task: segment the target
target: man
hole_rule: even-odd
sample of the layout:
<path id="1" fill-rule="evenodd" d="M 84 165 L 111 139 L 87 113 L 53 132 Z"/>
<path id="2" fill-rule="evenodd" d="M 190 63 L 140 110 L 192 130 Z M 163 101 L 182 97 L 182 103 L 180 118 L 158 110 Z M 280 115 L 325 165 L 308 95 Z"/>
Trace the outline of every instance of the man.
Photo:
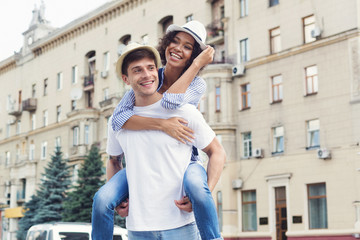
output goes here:
<path id="1" fill-rule="evenodd" d="M 183 182 L 184 173 L 190 163 L 190 159 L 192 151 L 192 145 L 206 152 L 209 157 L 208 174 L 208 181 L 214 186 L 219 179 L 225 159 L 225 153 L 221 145 L 216 138 L 214 133 L 194 106 L 187 104 L 176 110 L 167 110 L 161 107 L 160 102 L 162 95 L 156 92 L 159 84 L 157 68 L 160 64 L 160 56 L 155 48 L 134 43 L 127 46 L 118 61 L 117 68 L 125 83 L 133 88 L 135 95 L 135 113 L 140 116 L 161 118 L 182 117 L 188 122 L 188 127 L 194 130 L 195 141 L 190 144 L 184 144 L 180 142 L 161 131 L 152 130 L 134 131 L 123 129 L 115 133 L 109 126 L 107 153 L 111 156 L 119 156 L 124 152 L 127 165 L 127 171 L 121 171 L 121 165 L 116 157 L 110 157 L 107 166 L 107 175 L 108 183 L 104 185 L 94 197 L 94 208 L 102 208 L 106 217 L 102 218 L 93 213 L 93 224 L 97 229 L 93 230 L 93 239 L 112 239 L 112 225 L 113 211 L 127 196 L 121 193 L 127 193 L 126 189 L 121 189 L 121 181 L 127 181 L 129 188 L 129 210 L 127 220 L 127 227 L 130 240 L 161 239 L 168 240 L 199 239 L 193 213 L 180 210 L 173 201 L 184 197 Z"/>

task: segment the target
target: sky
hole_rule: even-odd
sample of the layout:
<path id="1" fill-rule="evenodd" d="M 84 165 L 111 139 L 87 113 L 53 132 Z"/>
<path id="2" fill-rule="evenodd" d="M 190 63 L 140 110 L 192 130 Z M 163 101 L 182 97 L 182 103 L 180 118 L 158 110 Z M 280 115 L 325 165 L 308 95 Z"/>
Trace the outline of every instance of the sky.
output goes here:
<path id="1" fill-rule="evenodd" d="M 38 9 L 41 4 L 41 0 L 0 0 L 0 62 L 5 59 L 13 55 L 14 51 L 18 52 L 22 46 L 23 42 L 23 37 L 22 33 L 28 29 L 32 18 L 32 12 L 36 4 Z M 83 1 L 75 0 L 43 0 L 45 7 L 45 19 L 49 21 L 51 26 L 56 27 L 61 27 L 74 20 L 93 10 L 107 2 L 112 0 L 81 0 Z"/>

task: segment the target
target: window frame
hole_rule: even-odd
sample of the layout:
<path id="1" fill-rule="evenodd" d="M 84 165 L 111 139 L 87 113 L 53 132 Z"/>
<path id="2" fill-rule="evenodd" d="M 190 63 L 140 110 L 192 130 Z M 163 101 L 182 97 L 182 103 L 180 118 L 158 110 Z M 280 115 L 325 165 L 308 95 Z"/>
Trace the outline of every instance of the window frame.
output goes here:
<path id="1" fill-rule="evenodd" d="M 272 94 L 271 101 L 273 103 L 278 103 L 282 102 L 283 98 L 283 81 L 282 76 L 283 75 L 279 74 L 271 77 L 271 90 Z M 274 83 L 274 79 L 275 80 L 279 78 L 281 79 L 280 83 Z M 275 94 L 277 92 L 278 97 L 279 98 L 275 100 Z M 278 90 L 276 91 L 275 90 L 276 88 Z"/>
<path id="2" fill-rule="evenodd" d="M 327 198 L 326 183 L 324 182 L 320 182 L 322 183 L 317 183 L 307 184 L 307 192 L 308 210 L 308 217 L 309 229 L 328 229 L 328 213 Z M 325 207 L 326 211 L 325 214 L 326 219 L 324 220 L 327 221 L 323 224 L 327 225 L 323 228 L 318 228 L 312 227 L 311 220 L 312 216 L 311 215 L 311 200 L 315 200 L 317 199 L 325 199 Z M 322 195 L 310 196 L 310 187 L 317 186 L 318 186 L 321 185 L 323 186 L 325 191 L 325 195 Z"/>
<path id="3" fill-rule="evenodd" d="M 257 197 L 256 190 L 244 190 L 246 191 L 241 191 L 241 201 L 242 209 L 241 213 L 242 219 L 242 224 L 241 228 L 242 232 L 254 232 L 258 230 L 257 215 Z M 255 215 L 256 216 L 251 216 L 250 223 L 248 223 L 248 227 L 250 227 L 250 224 L 252 220 L 253 222 L 254 220 L 256 229 L 245 229 L 244 222 L 245 224 L 244 217 L 245 208 L 244 206 L 248 205 L 252 205 L 254 204 L 255 206 L 255 212 L 251 214 Z M 244 194 L 248 194 L 246 193 L 254 193 L 255 195 L 255 200 L 247 201 L 244 200 Z"/>
<path id="4" fill-rule="evenodd" d="M 78 81 L 78 67 L 79 66 L 75 65 L 73 66 L 72 67 L 71 76 L 71 80 L 72 84 L 76 84 Z"/>
<path id="5" fill-rule="evenodd" d="M 319 89 L 318 72 L 318 68 L 316 64 L 312 65 L 311 65 L 304 68 L 305 72 L 305 96 L 309 96 L 317 94 Z M 316 69 L 316 73 L 311 75 L 309 73 L 308 75 L 308 70 L 312 68 L 314 68 Z M 307 91 L 309 90 L 309 80 L 310 78 L 312 87 L 311 91 Z"/>
<path id="6" fill-rule="evenodd" d="M 58 91 L 62 90 L 63 84 L 63 74 L 62 72 L 58 72 L 57 75 L 57 82 L 56 86 L 57 84 L 57 89 Z"/>
<path id="7" fill-rule="evenodd" d="M 74 126 L 72 129 L 73 133 L 73 137 L 72 146 L 74 147 L 79 146 L 80 142 L 80 127 L 78 126 Z"/>
<path id="8" fill-rule="evenodd" d="M 251 87 L 250 83 L 245 83 L 240 85 L 240 109 L 242 110 L 246 110 L 251 108 Z M 244 98 L 245 96 L 245 100 L 244 102 Z M 244 103 L 245 101 L 245 105 Z"/>
<path id="9" fill-rule="evenodd" d="M 315 17 L 313 13 L 312 15 L 307 16 L 302 18 L 303 30 L 303 42 L 304 44 L 309 43 L 316 41 L 316 38 L 313 38 L 311 35 L 311 31 L 315 29 L 316 23 Z M 311 23 L 307 23 L 305 22 L 311 18 L 313 18 L 313 20 Z"/>
<path id="10" fill-rule="evenodd" d="M 41 160 L 45 160 L 47 155 L 47 141 L 43 141 L 41 144 Z"/>
<path id="11" fill-rule="evenodd" d="M 272 138 L 273 144 L 272 153 L 273 155 L 278 154 L 282 154 L 284 151 L 285 145 L 285 141 L 284 143 L 285 137 L 284 138 L 285 132 L 285 130 L 283 126 L 272 127 Z M 279 129 L 282 128 L 282 135 L 278 135 L 276 132 L 277 129 Z M 281 144 L 281 151 L 278 151 L 279 147 L 278 143 L 279 144 Z M 283 139 L 279 141 L 278 140 L 278 139 Z"/>
<path id="12" fill-rule="evenodd" d="M 252 136 L 251 131 L 247 131 L 249 132 L 245 132 L 241 133 L 242 146 L 243 150 L 243 158 L 251 158 L 252 156 Z M 247 140 L 245 135 L 250 136 Z M 248 153 L 247 155 L 245 154 L 246 152 Z"/>
<path id="13" fill-rule="evenodd" d="M 220 112 L 221 110 L 221 86 L 216 86 L 215 89 L 215 112 Z"/>
<path id="14" fill-rule="evenodd" d="M 316 149 L 320 147 L 320 123 L 319 119 L 312 119 L 307 121 L 306 120 L 307 137 L 307 145 L 306 149 Z M 318 144 L 316 145 L 311 145 L 311 139 L 313 139 L 312 137 L 314 132 L 317 132 L 318 138 Z M 318 128 L 316 129 L 311 129 L 310 127 L 310 123 L 316 121 L 318 121 Z"/>
<path id="15" fill-rule="evenodd" d="M 245 62 L 249 61 L 249 42 L 248 38 L 244 38 L 239 41 L 239 62 L 242 63 L 247 63 Z"/>
<path id="16" fill-rule="evenodd" d="M 281 30 L 279 26 L 274 28 L 273 28 L 269 30 L 270 42 L 270 54 L 273 54 L 278 53 L 282 51 L 281 42 Z M 278 33 L 276 32 L 277 30 L 278 32 Z"/>
<path id="17" fill-rule="evenodd" d="M 244 17 L 248 16 L 248 0 L 239 0 L 240 12 L 239 10 L 240 16 L 240 18 L 244 18 Z"/>

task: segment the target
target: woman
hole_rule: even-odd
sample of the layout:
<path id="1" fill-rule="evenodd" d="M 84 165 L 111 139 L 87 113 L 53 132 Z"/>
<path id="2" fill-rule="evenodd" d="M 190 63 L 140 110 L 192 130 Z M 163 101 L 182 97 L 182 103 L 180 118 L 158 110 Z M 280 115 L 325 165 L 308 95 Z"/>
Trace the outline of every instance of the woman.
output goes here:
<path id="1" fill-rule="evenodd" d="M 173 109 L 178 107 L 185 103 L 189 103 L 197 106 L 206 89 L 206 84 L 204 80 L 197 76 L 197 75 L 202 68 L 212 61 L 214 53 L 214 49 L 205 45 L 206 31 L 203 25 L 199 22 L 195 21 L 191 21 L 181 27 L 174 25 L 170 25 L 158 48 L 162 61 L 166 67 L 159 69 L 159 77 L 160 83 L 158 91 L 163 94 L 162 102 L 162 106 L 166 108 Z M 184 178 L 184 188 L 188 197 L 175 201 L 175 204 L 182 210 L 190 212 L 194 210 L 195 217 L 202 239 L 221 239 L 215 205 L 212 198 L 211 193 L 216 183 L 207 183 L 207 178 L 205 170 L 196 160 L 198 159 L 196 148 L 193 152 L 192 161 L 185 173 Z M 115 132 L 123 128 L 130 130 L 161 130 L 185 144 L 185 141 L 191 142 L 192 134 L 192 130 L 185 126 L 186 121 L 180 118 L 162 119 L 148 118 L 137 116 L 133 114 L 133 109 L 135 97 L 133 91 L 129 91 L 124 97 L 114 112 L 112 119 L 111 126 Z M 116 208 L 119 215 L 126 216 L 128 204 L 125 201 Z M 119 179 L 121 185 L 126 184 L 126 179 Z"/>

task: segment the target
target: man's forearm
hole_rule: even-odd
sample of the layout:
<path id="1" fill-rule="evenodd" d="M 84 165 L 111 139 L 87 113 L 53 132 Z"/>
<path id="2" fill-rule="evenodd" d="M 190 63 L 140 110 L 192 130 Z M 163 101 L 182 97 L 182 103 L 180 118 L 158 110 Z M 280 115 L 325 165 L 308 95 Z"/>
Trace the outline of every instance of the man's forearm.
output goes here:
<path id="1" fill-rule="evenodd" d="M 123 168 L 122 161 L 123 155 L 120 155 L 116 156 L 109 156 L 109 158 L 107 162 L 106 171 L 106 178 L 108 182 L 111 178 L 113 176 L 119 171 Z"/>
<path id="2" fill-rule="evenodd" d="M 216 185 L 222 173 L 226 158 L 226 154 L 224 149 L 222 145 L 220 143 L 217 138 L 214 138 L 214 139 L 210 144 L 209 146 L 204 149 L 204 150 L 207 154 L 209 158 L 207 169 L 208 183 L 209 188 L 211 192 L 212 192 Z"/>

